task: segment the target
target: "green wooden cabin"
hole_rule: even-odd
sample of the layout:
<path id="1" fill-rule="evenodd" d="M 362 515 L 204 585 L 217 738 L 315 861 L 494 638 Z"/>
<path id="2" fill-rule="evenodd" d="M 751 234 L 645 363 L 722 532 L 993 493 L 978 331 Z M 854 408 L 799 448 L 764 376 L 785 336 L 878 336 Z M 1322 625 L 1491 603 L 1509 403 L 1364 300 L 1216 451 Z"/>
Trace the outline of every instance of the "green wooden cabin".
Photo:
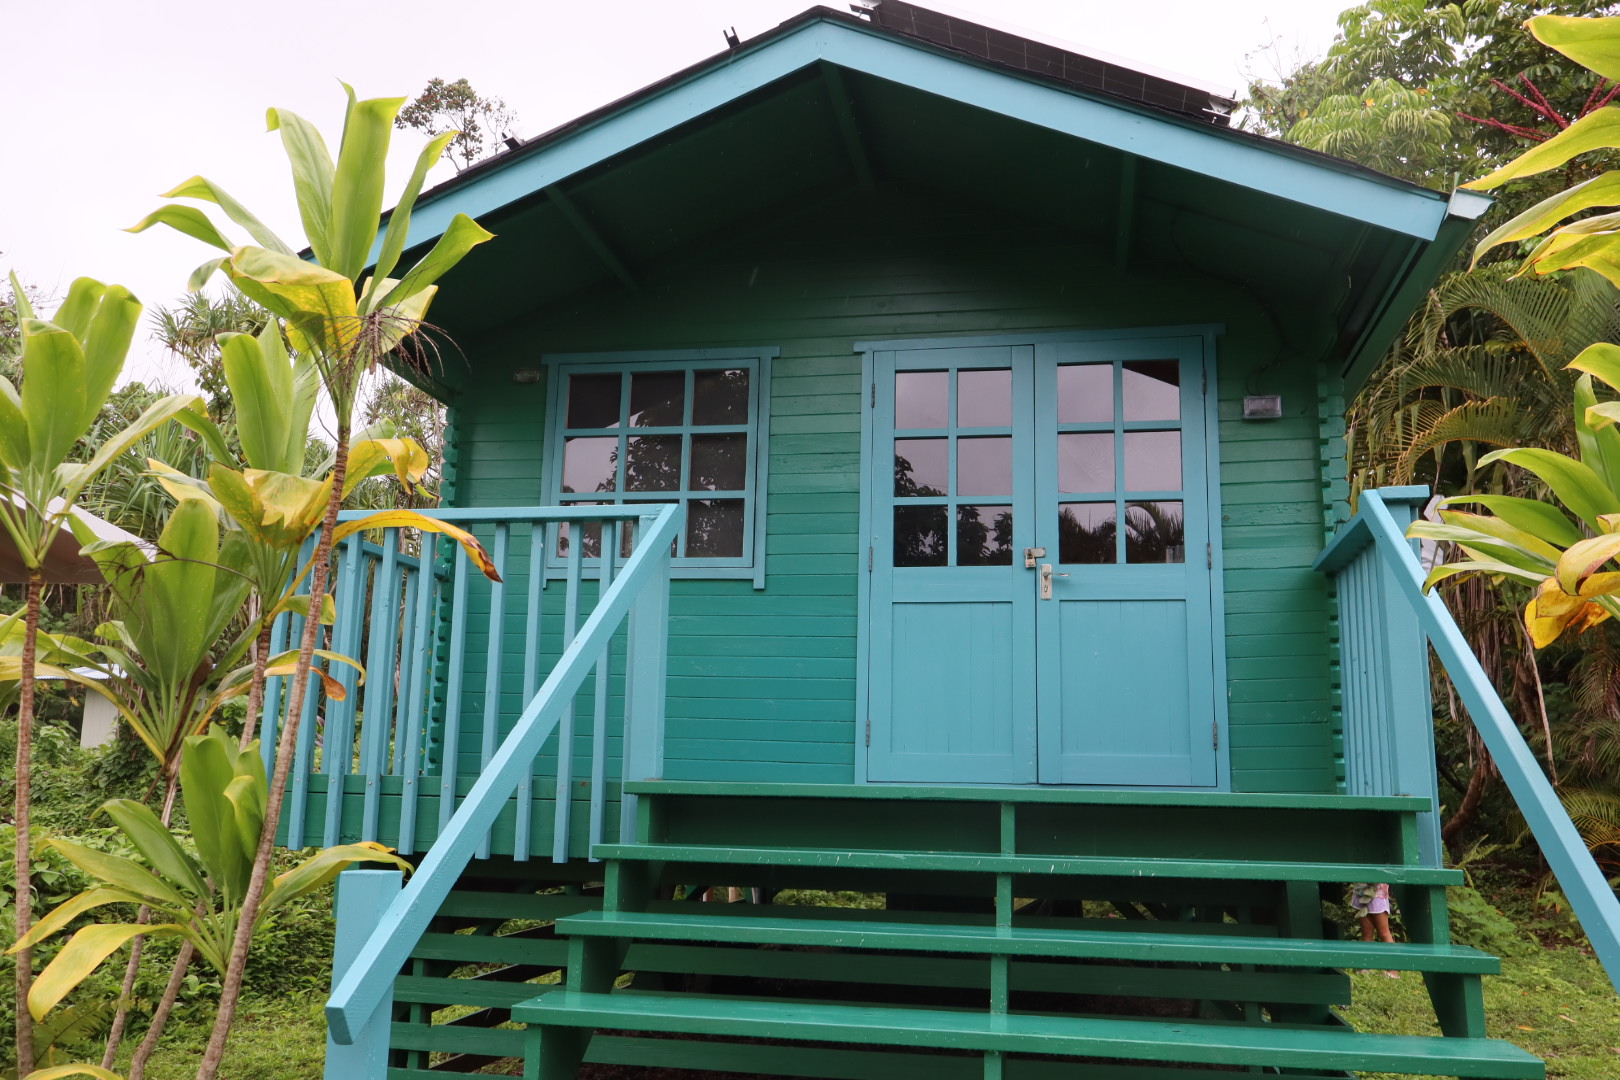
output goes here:
<path id="1" fill-rule="evenodd" d="M 516 1058 L 532 1077 L 572 1078 L 583 1061 L 806 1077 L 1123 1077 L 1158 1080 L 1207 1066 L 1323 1078 L 1365 1069 L 1479 1077 L 1541 1077 L 1541 1062 L 1485 1035 L 1479 979 L 1498 962 L 1450 940 L 1437 838 L 1426 638 L 1448 666 L 1603 954 L 1612 962 L 1617 907 L 1441 606 L 1416 592 L 1421 573 L 1400 533 L 1424 498 L 1409 488 L 1366 496 L 1352 521 L 1346 480 L 1344 406 L 1489 203 L 1472 193 L 1441 194 L 1232 128 L 1229 101 L 1196 87 L 890 0 L 852 14 L 821 8 L 462 173 L 417 204 L 409 242 L 423 249 L 461 212 L 499 234 L 451 273 L 434 311 L 442 362 L 419 382 L 450 407 L 442 513 L 480 534 L 502 572 L 492 584 L 458 551 L 395 533 L 339 552 L 334 647 L 366 659 L 366 688 L 308 712 L 285 827 L 298 844 L 380 839 L 421 862 L 405 889 L 387 872 L 352 872 L 341 885 L 330 1076 L 415 1080 Z M 1426 980 L 1445 1038 L 1358 1035 L 1332 1007 L 1350 1000 L 1345 967 L 1395 968 Z M 1323 925 L 1321 900 L 1360 880 L 1394 883 L 1410 942 L 1366 947 Z M 805 889 L 862 896 L 859 907 L 806 905 Z M 738 887 L 751 903 L 700 903 L 709 886 Z"/>

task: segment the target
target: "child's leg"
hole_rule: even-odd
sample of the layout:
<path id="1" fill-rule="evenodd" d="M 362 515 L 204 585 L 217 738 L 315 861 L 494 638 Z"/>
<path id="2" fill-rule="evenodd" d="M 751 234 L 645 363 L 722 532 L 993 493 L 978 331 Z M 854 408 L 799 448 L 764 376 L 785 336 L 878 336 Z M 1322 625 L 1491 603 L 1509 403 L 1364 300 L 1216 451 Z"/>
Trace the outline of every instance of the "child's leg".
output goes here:
<path id="1" fill-rule="evenodd" d="M 1375 930 L 1372 916 L 1364 914 L 1359 917 L 1361 932 L 1361 940 L 1364 942 L 1372 942 L 1374 939 Z"/>
<path id="2" fill-rule="evenodd" d="M 1368 917 L 1363 917 L 1363 940 L 1372 941 L 1371 932 L 1376 929 L 1379 940 L 1388 943 L 1394 943 L 1387 910 L 1373 913 Z"/>

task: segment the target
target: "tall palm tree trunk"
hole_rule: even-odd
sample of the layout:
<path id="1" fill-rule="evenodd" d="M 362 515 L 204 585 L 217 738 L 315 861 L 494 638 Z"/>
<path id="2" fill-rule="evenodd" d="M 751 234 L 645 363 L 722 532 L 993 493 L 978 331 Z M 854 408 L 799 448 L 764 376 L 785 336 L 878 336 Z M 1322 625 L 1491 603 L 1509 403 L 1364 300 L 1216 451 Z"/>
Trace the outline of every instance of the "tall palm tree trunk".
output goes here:
<path id="1" fill-rule="evenodd" d="M 305 620 L 298 661 L 288 697 L 267 804 L 266 813 L 248 889 L 243 901 L 223 982 L 215 1023 L 197 1074 L 197 1080 L 216 1080 L 240 995 L 253 928 L 265 891 L 279 821 L 320 625 L 319 613 L 327 592 L 330 552 L 342 500 L 348 461 L 350 433 L 347 422 L 340 418 L 336 443 L 331 493 L 313 558 L 309 605 L 310 617 Z"/>

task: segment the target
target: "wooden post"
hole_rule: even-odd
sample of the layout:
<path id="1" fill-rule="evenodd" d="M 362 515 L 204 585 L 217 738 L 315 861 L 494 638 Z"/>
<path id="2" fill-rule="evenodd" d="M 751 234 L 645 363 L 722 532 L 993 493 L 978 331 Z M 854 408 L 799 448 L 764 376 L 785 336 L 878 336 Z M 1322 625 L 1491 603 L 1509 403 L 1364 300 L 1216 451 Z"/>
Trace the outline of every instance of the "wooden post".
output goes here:
<path id="1" fill-rule="evenodd" d="M 1386 560 L 1378 559 L 1377 577 L 1387 662 L 1385 668 L 1392 725 L 1388 750 L 1391 754 L 1396 794 L 1428 796 L 1434 809 L 1418 814 L 1419 864 L 1426 866 L 1443 866 L 1440 833 L 1438 782 L 1435 760 L 1432 699 L 1428 660 L 1428 641 L 1415 610 L 1402 600 L 1401 587 L 1394 568 Z M 1377 493 L 1403 532 L 1415 520 L 1430 496 L 1426 486 L 1383 488 Z M 1370 549 L 1363 558 L 1376 558 L 1376 553 Z"/>
<path id="2" fill-rule="evenodd" d="M 338 876 L 332 986 L 337 985 L 402 885 L 403 875 L 399 870 L 368 870 L 350 869 Z M 386 1080 L 392 1011 L 392 976 L 388 975 L 390 986 L 382 995 L 371 1017 L 349 1045 L 338 1044 L 328 1035 L 324 1073 L 325 1080 Z"/>

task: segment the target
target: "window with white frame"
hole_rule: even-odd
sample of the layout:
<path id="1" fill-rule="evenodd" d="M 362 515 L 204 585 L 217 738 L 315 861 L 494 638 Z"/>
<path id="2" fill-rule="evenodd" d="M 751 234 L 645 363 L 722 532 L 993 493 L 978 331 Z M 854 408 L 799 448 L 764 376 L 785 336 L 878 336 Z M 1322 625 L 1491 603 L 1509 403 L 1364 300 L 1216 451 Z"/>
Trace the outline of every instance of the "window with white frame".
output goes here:
<path id="1" fill-rule="evenodd" d="M 747 577 L 764 587 L 764 510 L 769 362 L 776 350 L 718 350 L 547 356 L 552 372 L 545 471 L 547 501 L 564 506 L 682 503 L 687 519 L 674 551 L 675 574 L 686 577 Z M 581 556 L 593 560 L 601 556 L 600 526 L 583 527 Z M 565 524 L 548 556 L 554 569 L 569 557 L 570 531 Z M 621 554 L 629 551 L 628 535 Z"/>

